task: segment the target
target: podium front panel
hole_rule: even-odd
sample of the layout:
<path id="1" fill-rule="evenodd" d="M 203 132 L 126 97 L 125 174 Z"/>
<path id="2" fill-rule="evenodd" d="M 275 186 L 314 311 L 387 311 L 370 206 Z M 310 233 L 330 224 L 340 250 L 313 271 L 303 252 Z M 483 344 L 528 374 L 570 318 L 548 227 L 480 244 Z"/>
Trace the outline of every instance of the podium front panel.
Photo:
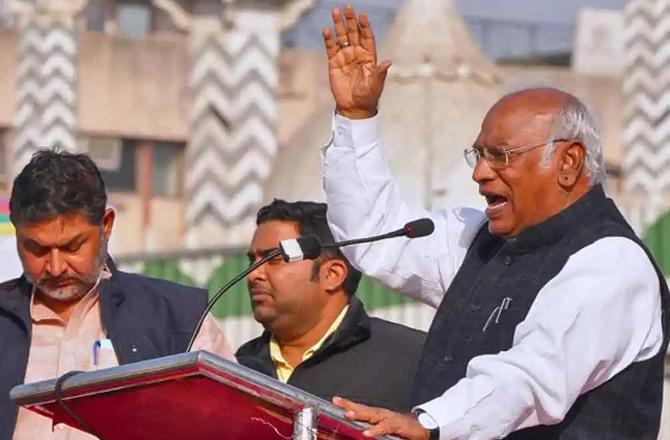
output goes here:
<path id="1" fill-rule="evenodd" d="M 346 420 L 341 410 L 330 403 L 301 390 L 206 352 L 192 352 L 107 369 L 77 374 L 63 383 L 61 398 L 70 410 L 105 440 L 182 439 L 275 440 L 292 439 L 295 414 L 306 407 L 314 408 L 318 415 L 317 434 L 319 439 L 363 440 L 362 429 L 364 425 Z M 33 384 L 20 385 L 12 390 L 11 397 L 17 404 L 52 418 L 55 423 L 63 423 L 81 429 L 77 422 L 66 413 L 57 401 L 55 379 Z"/>

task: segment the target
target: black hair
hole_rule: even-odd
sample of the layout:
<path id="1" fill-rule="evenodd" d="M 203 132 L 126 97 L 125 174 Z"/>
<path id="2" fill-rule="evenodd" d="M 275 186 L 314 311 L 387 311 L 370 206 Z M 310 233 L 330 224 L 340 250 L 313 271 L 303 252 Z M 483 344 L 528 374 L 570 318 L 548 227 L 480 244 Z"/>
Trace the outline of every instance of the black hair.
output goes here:
<path id="1" fill-rule="evenodd" d="M 103 180 L 97 167 L 89 156 L 50 149 L 41 149 L 34 154 L 29 162 L 14 180 L 10 201 L 10 220 L 14 225 L 27 224 L 49 220 L 61 215 L 83 213 L 91 225 L 101 224 L 107 203 L 107 197 Z"/>
<path id="2" fill-rule="evenodd" d="M 272 203 L 262 207 L 257 214 L 256 224 L 259 225 L 266 222 L 275 220 L 296 222 L 301 236 L 312 235 L 316 236 L 322 244 L 334 243 L 334 238 L 326 220 L 327 205 L 323 203 L 304 201 L 289 202 L 279 199 L 274 199 Z M 329 259 L 340 259 L 347 265 L 348 274 L 342 285 L 343 290 L 350 296 L 354 294 L 361 278 L 361 272 L 355 269 L 339 249 L 323 249 L 319 258 L 314 263 L 312 277 L 318 280 L 320 262 Z"/>

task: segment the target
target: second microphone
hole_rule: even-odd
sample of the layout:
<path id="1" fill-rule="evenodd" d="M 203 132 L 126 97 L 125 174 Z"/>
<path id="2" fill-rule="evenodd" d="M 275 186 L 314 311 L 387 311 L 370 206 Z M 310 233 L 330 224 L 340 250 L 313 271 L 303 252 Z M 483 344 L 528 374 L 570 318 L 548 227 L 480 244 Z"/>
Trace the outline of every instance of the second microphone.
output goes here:
<path id="1" fill-rule="evenodd" d="M 316 259 L 321 253 L 322 249 L 338 248 L 344 246 L 366 243 L 372 242 L 395 237 L 417 238 L 429 235 L 434 231 L 434 224 L 432 220 L 428 218 L 422 218 L 408 223 L 399 229 L 385 234 L 369 237 L 355 239 L 334 243 L 330 243 L 322 244 L 316 236 L 306 236 L 290 239 L 280 241 L 279 249 L 285 261 L 289 262 Z"/>

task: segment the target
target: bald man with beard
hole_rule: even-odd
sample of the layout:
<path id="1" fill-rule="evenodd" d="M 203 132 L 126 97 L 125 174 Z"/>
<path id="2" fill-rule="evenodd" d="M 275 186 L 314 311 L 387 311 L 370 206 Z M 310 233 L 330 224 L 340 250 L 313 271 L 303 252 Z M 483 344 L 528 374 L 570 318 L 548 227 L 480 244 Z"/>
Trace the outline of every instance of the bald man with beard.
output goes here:
<path id="1" fill-rule="evenodd" d="M 378 64 L 373 32 L 365 13 L 357 17 L 351 7 L 333 11 L 333 28 L 324 29 L 330 84 L 336 104 L 332 141 L 324 148 L 324 186 L 329 207 L 328 218 L 336 240 L 380 234 L 419 216 L 431 216 L 437 225 L 433 236 L 413 241 L 386 241 L 343 249 L 351 264 L 384 284 L 437 308 L 421 357 L 413 391 L 413 414 L 401 414 L 337 398 L 333 402 L 346 410 L 347 417 L 372 424 L 364 433 L 369 436 L 392 434 L 409 439 L 657 439 L 662 403 L 664 357 L 668 344 L 668 286 L 650 254 L 604 191 L 605 175 L 600 137 L 589 109 L 577 98 L 563 91 L 549 88 L 528 89 L 503 97 L 489 110 L 472 145 L 464 150 L 464 158 L 473 169 L 472 177 L 487 205 L 484 212 L 466 207 L 430 213 L 403 201 L 385 163 L 378 128 L 378 106 L 390 60 Z"/>

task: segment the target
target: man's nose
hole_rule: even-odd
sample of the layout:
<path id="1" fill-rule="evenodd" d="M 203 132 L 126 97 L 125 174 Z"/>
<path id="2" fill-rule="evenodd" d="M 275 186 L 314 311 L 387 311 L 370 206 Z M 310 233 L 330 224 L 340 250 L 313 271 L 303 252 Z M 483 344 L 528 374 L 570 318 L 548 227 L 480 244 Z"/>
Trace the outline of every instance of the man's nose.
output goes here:
<path id="1" fill-rule="evenodd" d="M 48 273 L 52 277 L 56 278 L 62 275 L 67 269 L 67 265 L 62 255 L 58 249 L 52 249 L 49 254 L 49 258 L 45 268 Z"/>
<path id="2" fill-rule="evenodd" d="M 247 280 L 251 282 L 261 280 L 265 278 L 265 270 L 264 266 L 266 265 L 261 265 L 255 269 L 247 275 Z M 252 264 L 254 263 L 256 262 L 252 262 Z"/>
<path id="3" fill-rule="evenodd" d="M 484 157 L 480 157 L 472 172 L 472 178 L 475 182 L 480 183 L 485 181 L 494 179 L 496 176 L 495 172 L 488 162 Z"/>

